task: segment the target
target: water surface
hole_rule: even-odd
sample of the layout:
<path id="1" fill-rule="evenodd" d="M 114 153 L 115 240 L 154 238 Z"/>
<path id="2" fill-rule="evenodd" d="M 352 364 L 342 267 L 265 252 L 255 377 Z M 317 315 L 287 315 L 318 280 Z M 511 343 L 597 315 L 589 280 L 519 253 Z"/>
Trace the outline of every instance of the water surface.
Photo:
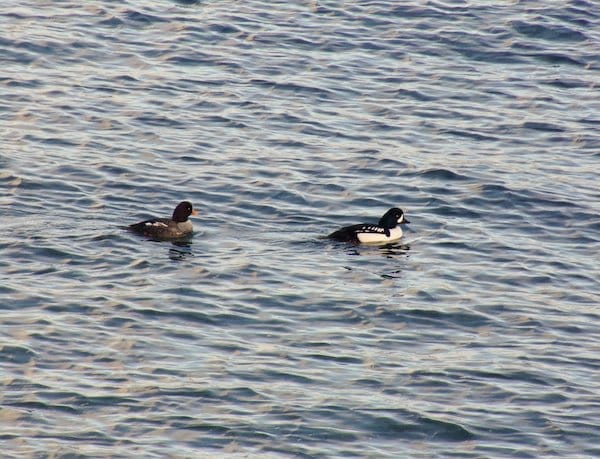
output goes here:
<path id="1" fill-rule="evenodd" d="M 600 456 L 599 312 L 600 194 L 598 190 L 600 105 L 600 11 L 594 2 L 317 2 L 293 3 L 209 1 L 65 2 L 20 1 L 1 12 L 0 133 L 1 236 L 0 429 L 5 457 L 194 457 L 551 458 Z M 389 247 L 358 247 L 332 243 L 320 238 L 343 225 L 376 220 L 392 206 L 402 207 L 411 222 L 402 241 Z M 167 216 L 182 199 L 190 199 L 199 211 L 192 240 L 183 244 L 150 242 L 123 231 L 121 226 L 154 216 Z"/>

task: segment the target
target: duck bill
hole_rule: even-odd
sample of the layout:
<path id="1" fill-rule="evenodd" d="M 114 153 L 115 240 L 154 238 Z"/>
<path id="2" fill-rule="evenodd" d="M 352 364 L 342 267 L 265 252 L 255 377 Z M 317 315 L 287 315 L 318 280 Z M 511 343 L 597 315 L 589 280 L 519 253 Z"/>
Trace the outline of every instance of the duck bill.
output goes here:
<path id="1" fill-rule="evenodd" d="M 194 209 L 193 211 L 192 209 L 191 215 L 196 216 L 198 215 L 198 212 Z"/>
<path id="2" fill-rule="evenodd" d="M 411 222 L 409 221 L 405 218 L 404 217 L 402 222 L 399 223 L 402 224 L 408 224 Z"/>

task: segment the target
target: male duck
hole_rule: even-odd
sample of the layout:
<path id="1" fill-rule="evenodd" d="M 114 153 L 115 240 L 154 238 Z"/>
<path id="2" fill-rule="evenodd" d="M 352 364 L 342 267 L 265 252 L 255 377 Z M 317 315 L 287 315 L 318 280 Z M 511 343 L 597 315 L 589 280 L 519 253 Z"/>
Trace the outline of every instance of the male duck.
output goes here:
<path id="1" fill-rule="evenodd" d="M 400 225 L 410 223 L 404 216 L 403 210 L 396 208 L 390 208 L 381 218 L 378 224 L 371 224 L 367 223 L 348 226 L 340 229 L 330 234 L 327 238 L 342 242 L 348 242 L 356 244 L 361 243 L 390 243 L 398 240 L 402 237 L 403 233 Z"/>

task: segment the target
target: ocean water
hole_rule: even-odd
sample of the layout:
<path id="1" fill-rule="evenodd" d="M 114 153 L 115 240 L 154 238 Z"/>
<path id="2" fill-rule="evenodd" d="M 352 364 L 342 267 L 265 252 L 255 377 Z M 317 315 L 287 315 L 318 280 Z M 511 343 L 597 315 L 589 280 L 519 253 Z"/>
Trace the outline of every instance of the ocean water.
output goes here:
<path id="1" fill-rule="evenodd" d="M 3 458 L 169 457 L 286 458 L 575 458 L 600 457 L 600 8 L 595 1 L 266 1 L 17 1 L 0 11 L 0 228 L 0 435 Z M 331 243 L 321 237 L 344 225 L 375 221 L 390 207 L 401 206 L 410 222 L 401 242 L 381 247 Z M 192 201 L 200 213 L 191 240 L 181 243 L 147 241 L 123 230 L 121 226 L 153 216 L 168 216 L 183 198 Z"/>

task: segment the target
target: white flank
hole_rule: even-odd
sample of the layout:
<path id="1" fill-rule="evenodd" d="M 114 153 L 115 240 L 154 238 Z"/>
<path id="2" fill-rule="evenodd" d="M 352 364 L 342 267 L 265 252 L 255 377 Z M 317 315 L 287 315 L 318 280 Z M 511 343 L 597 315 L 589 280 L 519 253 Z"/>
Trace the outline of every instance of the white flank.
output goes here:
<path id="1" fill-rule="evenodd" d="M 148 222 L 144 225 L 148 226 L 159 227 L 168 227 L 168 225 L 162 222 Z"/>
<path id="2" fill-rule="evenodd" d="M 386 243 L 398 240 L 402 237 L 403 233 L 401 228 L 398 225 L 397 227 L 390 229 L 390 235 L 389 237 L 382 233 L 357 233 L 357 237 L 360 243 Z"/>

